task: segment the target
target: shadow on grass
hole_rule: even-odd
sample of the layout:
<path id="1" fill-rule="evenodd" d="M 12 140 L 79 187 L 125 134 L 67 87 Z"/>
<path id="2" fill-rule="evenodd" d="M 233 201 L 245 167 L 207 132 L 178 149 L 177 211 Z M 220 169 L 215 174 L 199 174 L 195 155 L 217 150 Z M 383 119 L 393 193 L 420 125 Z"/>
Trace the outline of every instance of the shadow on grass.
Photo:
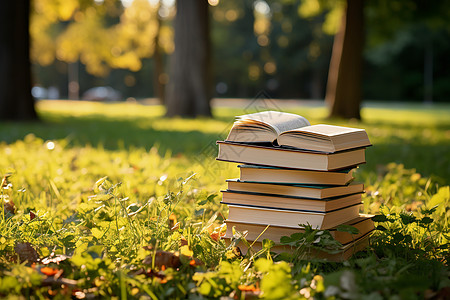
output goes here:
<path id="1" fill-rule="evenodd" d="M 107 150 L 117 150 L 139 148 L 144 148 L 148 150 L 155 145 L 159 150 L 160 154 L 164 155 L 168 151 L 174 154 L 181 153 L 190 156 L 200 153 L 204 147 L 220 138 L 219 133 L 209 133 L 198 130 L 186 130 L 188 131 L 154 129 L 154 124 L 161 121 L 168 122 L 168 119 L 158 118 L 132 118 L 128 119 L 124 118 L 110 118 L 103 116 L 90 115 L 90 116 L 55 118 L 46 116 L 41 122 L 4 123 L 0 123 L 0 142 L 12 143 L 23 138 L 28 134 L 32 134 L 44 140 L 50 140 L 67 139 L 70 146 L 83 146 L 102 147 Z"/>

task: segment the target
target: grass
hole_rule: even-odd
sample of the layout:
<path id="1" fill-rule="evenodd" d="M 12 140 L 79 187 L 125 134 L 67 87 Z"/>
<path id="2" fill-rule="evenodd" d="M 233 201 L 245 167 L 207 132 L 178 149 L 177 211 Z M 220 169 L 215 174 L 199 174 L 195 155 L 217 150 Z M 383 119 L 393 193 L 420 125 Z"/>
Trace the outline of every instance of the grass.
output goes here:
<path id="1" fill-rule="evenodd" d="M 358 180 L 365 182 L 367 193 L 364 199 L 364 212 L 380 214 L 377 233 L 373 236 L 370 250 L 343 264 L 309 261 L 277 262 L 277 257 L 263 253 L 263 258 L 240 257 L 231 252 L 216 238 L 227 209 L 219 204 L 219 190 L 224 188 L 225 179 L 239 176 L 235 165 L 215 161 L 216 150 L 215 141 L 225 137 L 235 117 L 245 111 L 235 108 L 218 108 L 214 110 L 215 119 L 168 119 L 163 117 L 164 109 L 159 106 L 144 106 L 127 103 L 112 104 L 42 101 L 37 106 L 42 122 L 30 123 L 0 123 L 0 175 L 12 175 L 3 181 L 2 194 L 4 208 L 0 217 L 0 296 L 17 295 L 40 298 L 59 297 L 100 297 L 111 296 L 135 298 L 193 298 L 229 296 L 234 297 L 296 298 L 308 296 L 318 298 L 359 298 L 365 296 L 380 299 L 394 294 L 400 297 L 421 298 L 438 296 L 448 284 L 448 237 L 450 158 L 448 150 L 450 134 L 449 105 L 400 107 L 375 104 L 365 106 L 362 111 L 363 121 L 325 120 L 326 110 L 322 107 L 297 107 L 288 111 L 303 115 L 313 123 L 331 123 L 365 128 L 374 146 L 367 149 L 367 164 L 359 168 L 356 175 Z M 19 263 L 30 255 L 50 259 L 33 265 Z"/>

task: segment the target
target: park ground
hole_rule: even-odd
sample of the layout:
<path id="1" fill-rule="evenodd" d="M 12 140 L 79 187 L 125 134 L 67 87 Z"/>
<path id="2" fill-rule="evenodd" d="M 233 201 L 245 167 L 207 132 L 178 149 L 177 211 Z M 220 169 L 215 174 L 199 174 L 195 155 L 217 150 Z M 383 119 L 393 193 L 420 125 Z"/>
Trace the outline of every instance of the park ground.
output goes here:
<path id="1" fill-rule="evenodd" d="M 216 100 L 213 109 L 214 119 L 164 118 L 164 108 L 149 101 L 144 105 L 137 103 L 103 103 L 60 101 L 39 101 L 36 108 L 42 121 L 29 123 L 0 123 L 0 175 L 5 178 L 2 193 L 4 209 L 0 219 L 0 275 L 0 295 L 30 295 L 38 298 L 111 296 L 135 298 L 183 298 L 261 296 L 268 298 L 298 298 L 312 296 L 318 299 L 371 297 L 375 299 L 387 298 L 392 294 L 413 299 L 438 297 L 448 292 L 448 264 L 450 153 L 450 104 L 425 105 L 416 103 L 365 102 L 362 109 L 362 121 L 326 120 L 327 111 L 322 102 L 261 100 L 255 101 L 233 100 Z M 366 152 L 367 163 L 357 170 L 356 179 L 365 183 L 364 213 L 380 214 L 370 248 L 346 263 L 332 263 L 304 260 L 300 254 L 283 261 L 267 252 L 261 253 L 262 258 L 232 255 L 217 238 L 223 218 L 228 214 L 226 208 L 220 205 L 220 190 L 225 187 L 225 179 L 239 177 L 236 165 L 215 161 L 216 140 L 224 139 L 236 115 L 264 109 L 280 109 L 302 115 L 313 124 L 328 123 L 366 129 L 373 145 Z M 192 259 L 177 266 L 152 264 L 150 269 L 143 267 L 144 260 L 163 249 L 169 255 L 176 253 Z M 20 263 L 21 246 L 37 258 L 35 264 Z M 325 247 L 319 243 L 304 236 L 303 247 Z M 42 260 L 50 257 L 54 259 L 45 265 Z M 59 257 L 62 263 L 56 263 L 55 257 Z"/>

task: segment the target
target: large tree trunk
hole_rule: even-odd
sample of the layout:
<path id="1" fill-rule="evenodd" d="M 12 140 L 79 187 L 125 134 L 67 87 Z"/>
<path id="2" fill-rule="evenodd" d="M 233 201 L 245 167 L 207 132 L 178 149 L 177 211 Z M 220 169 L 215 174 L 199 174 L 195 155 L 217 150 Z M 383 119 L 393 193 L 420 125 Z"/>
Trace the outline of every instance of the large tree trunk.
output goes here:
<path id="1" fill-rule="evenodd" d="M 167 117 L 177 116 L 194 117 L 199 115 L 206 116 L 211 116 L 211 111 L 210 107 L 211 93 L 210 46 L 209 27 L 208 4 L 207 0 L 179 0 L 177 3 L 177 13 L 175 19 L 175 50 L 171 58 L 170 66 L 169 81 L 167 88 L 166 99 Z"/>
<path id="2" fill-rule="evenodd" d="M 342 20 L 341 27 L 335 37 L 329 71 L 328 78 L 326 98 L 325 99 L 330 108 L 330 117 L 351 118 L 360 119 L 360 107 L 362 96 L 362 55 L 364 40 L 364 31 L 363 27 L 364 23 L 363 14 L 363 0 L 347 0 L 347 8 Z"/>
<path id="3" fill-rule="evenodd" d="M 29 22 L 30 0 L 15 0 L 13 1 L 4 1 L 0 10 L 0 18 L 1 22 L 0 29 L 0 120 L 29 120 L 38 119 L 34 107 L 34 100 L 31 94 L 31 71 L 29 51 L 30 47 Z"/>

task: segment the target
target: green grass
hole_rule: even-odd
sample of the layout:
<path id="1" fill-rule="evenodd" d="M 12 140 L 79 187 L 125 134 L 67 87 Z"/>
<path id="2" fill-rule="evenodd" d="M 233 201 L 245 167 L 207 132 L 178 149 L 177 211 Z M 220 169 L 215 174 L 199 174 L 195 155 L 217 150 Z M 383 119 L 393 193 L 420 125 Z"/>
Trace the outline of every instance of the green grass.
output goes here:
<path id="1" fill-rule="evenodd" d="M 276 261 L 280 258 L 263 253 L 264 258 L 238 257 L 211 237 L 228 211 L 218 203 L 225 179 L 239 176 L 234 164 L 214 161 L 217 149 L 214 142 L 225 137 L 236 115 L 242 114 L 245 110 L 234 108 L 218 108 L 214 110 L 215 119 L 168 119 L 163 117 L 164 109 L 159 106 L 144 106 L 127 103 L 113 104 L 43 101 L 37 105 L 42 122 L 29 123 L 0 123 L 0 175 L 12 174 L 2 188 L 2 199 L 15 203 L 15 210 L 2 210 L 0 216 L 0 296 L 17 295 L 47 298 L 55 293 L 62 298 L 89 296 L 117 296 L 161 298 L 211 297 L 257 295 L 269 298 L 298 298 L 308 294 L 320 299 L 330 297 L 342 298 L 357 297 L 387 298 L 392 294 L 413 299 L 439 294 L 448 283 L 448 238 L 450 159 L 450 105 L 428 106 L 415 105 L 391 106 L 376 103 L 368 105 L 362 109 L 363 122 L 325 119 L 327 110 L 322 107 L 297 107 L 288 111 L 303 115 L 313 123 L 328 123 L 365 128 L 374 146 L 367 149 L 367 163 L 359 168 L 356 175 L 358 180 L 365 182 L 367 194 L 364 198 L 364 212 L 380 214 L 377 233 L 373 236 L 371 249 L 344 264 L 292 259 L 290 264 Z M 40 258 L 64 254 L 70 257 L 59 264 L 49 263 L 49 267 L 63 272 L 58 276 L 50 275 L 41 262 L 36 265 L 20 264 L 15 258 L 27 241 Z M 158 253 L 173 262 L 173 251 L 181 251 L 180 264 L 163 271 L 157 255 L 146 267 L 141 261 Z M 190 256 L 203 261 L 200 267 Z M 63 289 L 61 280 L 68 280 Z M 178 228 L 170 229 L 179 221 Z"/>

